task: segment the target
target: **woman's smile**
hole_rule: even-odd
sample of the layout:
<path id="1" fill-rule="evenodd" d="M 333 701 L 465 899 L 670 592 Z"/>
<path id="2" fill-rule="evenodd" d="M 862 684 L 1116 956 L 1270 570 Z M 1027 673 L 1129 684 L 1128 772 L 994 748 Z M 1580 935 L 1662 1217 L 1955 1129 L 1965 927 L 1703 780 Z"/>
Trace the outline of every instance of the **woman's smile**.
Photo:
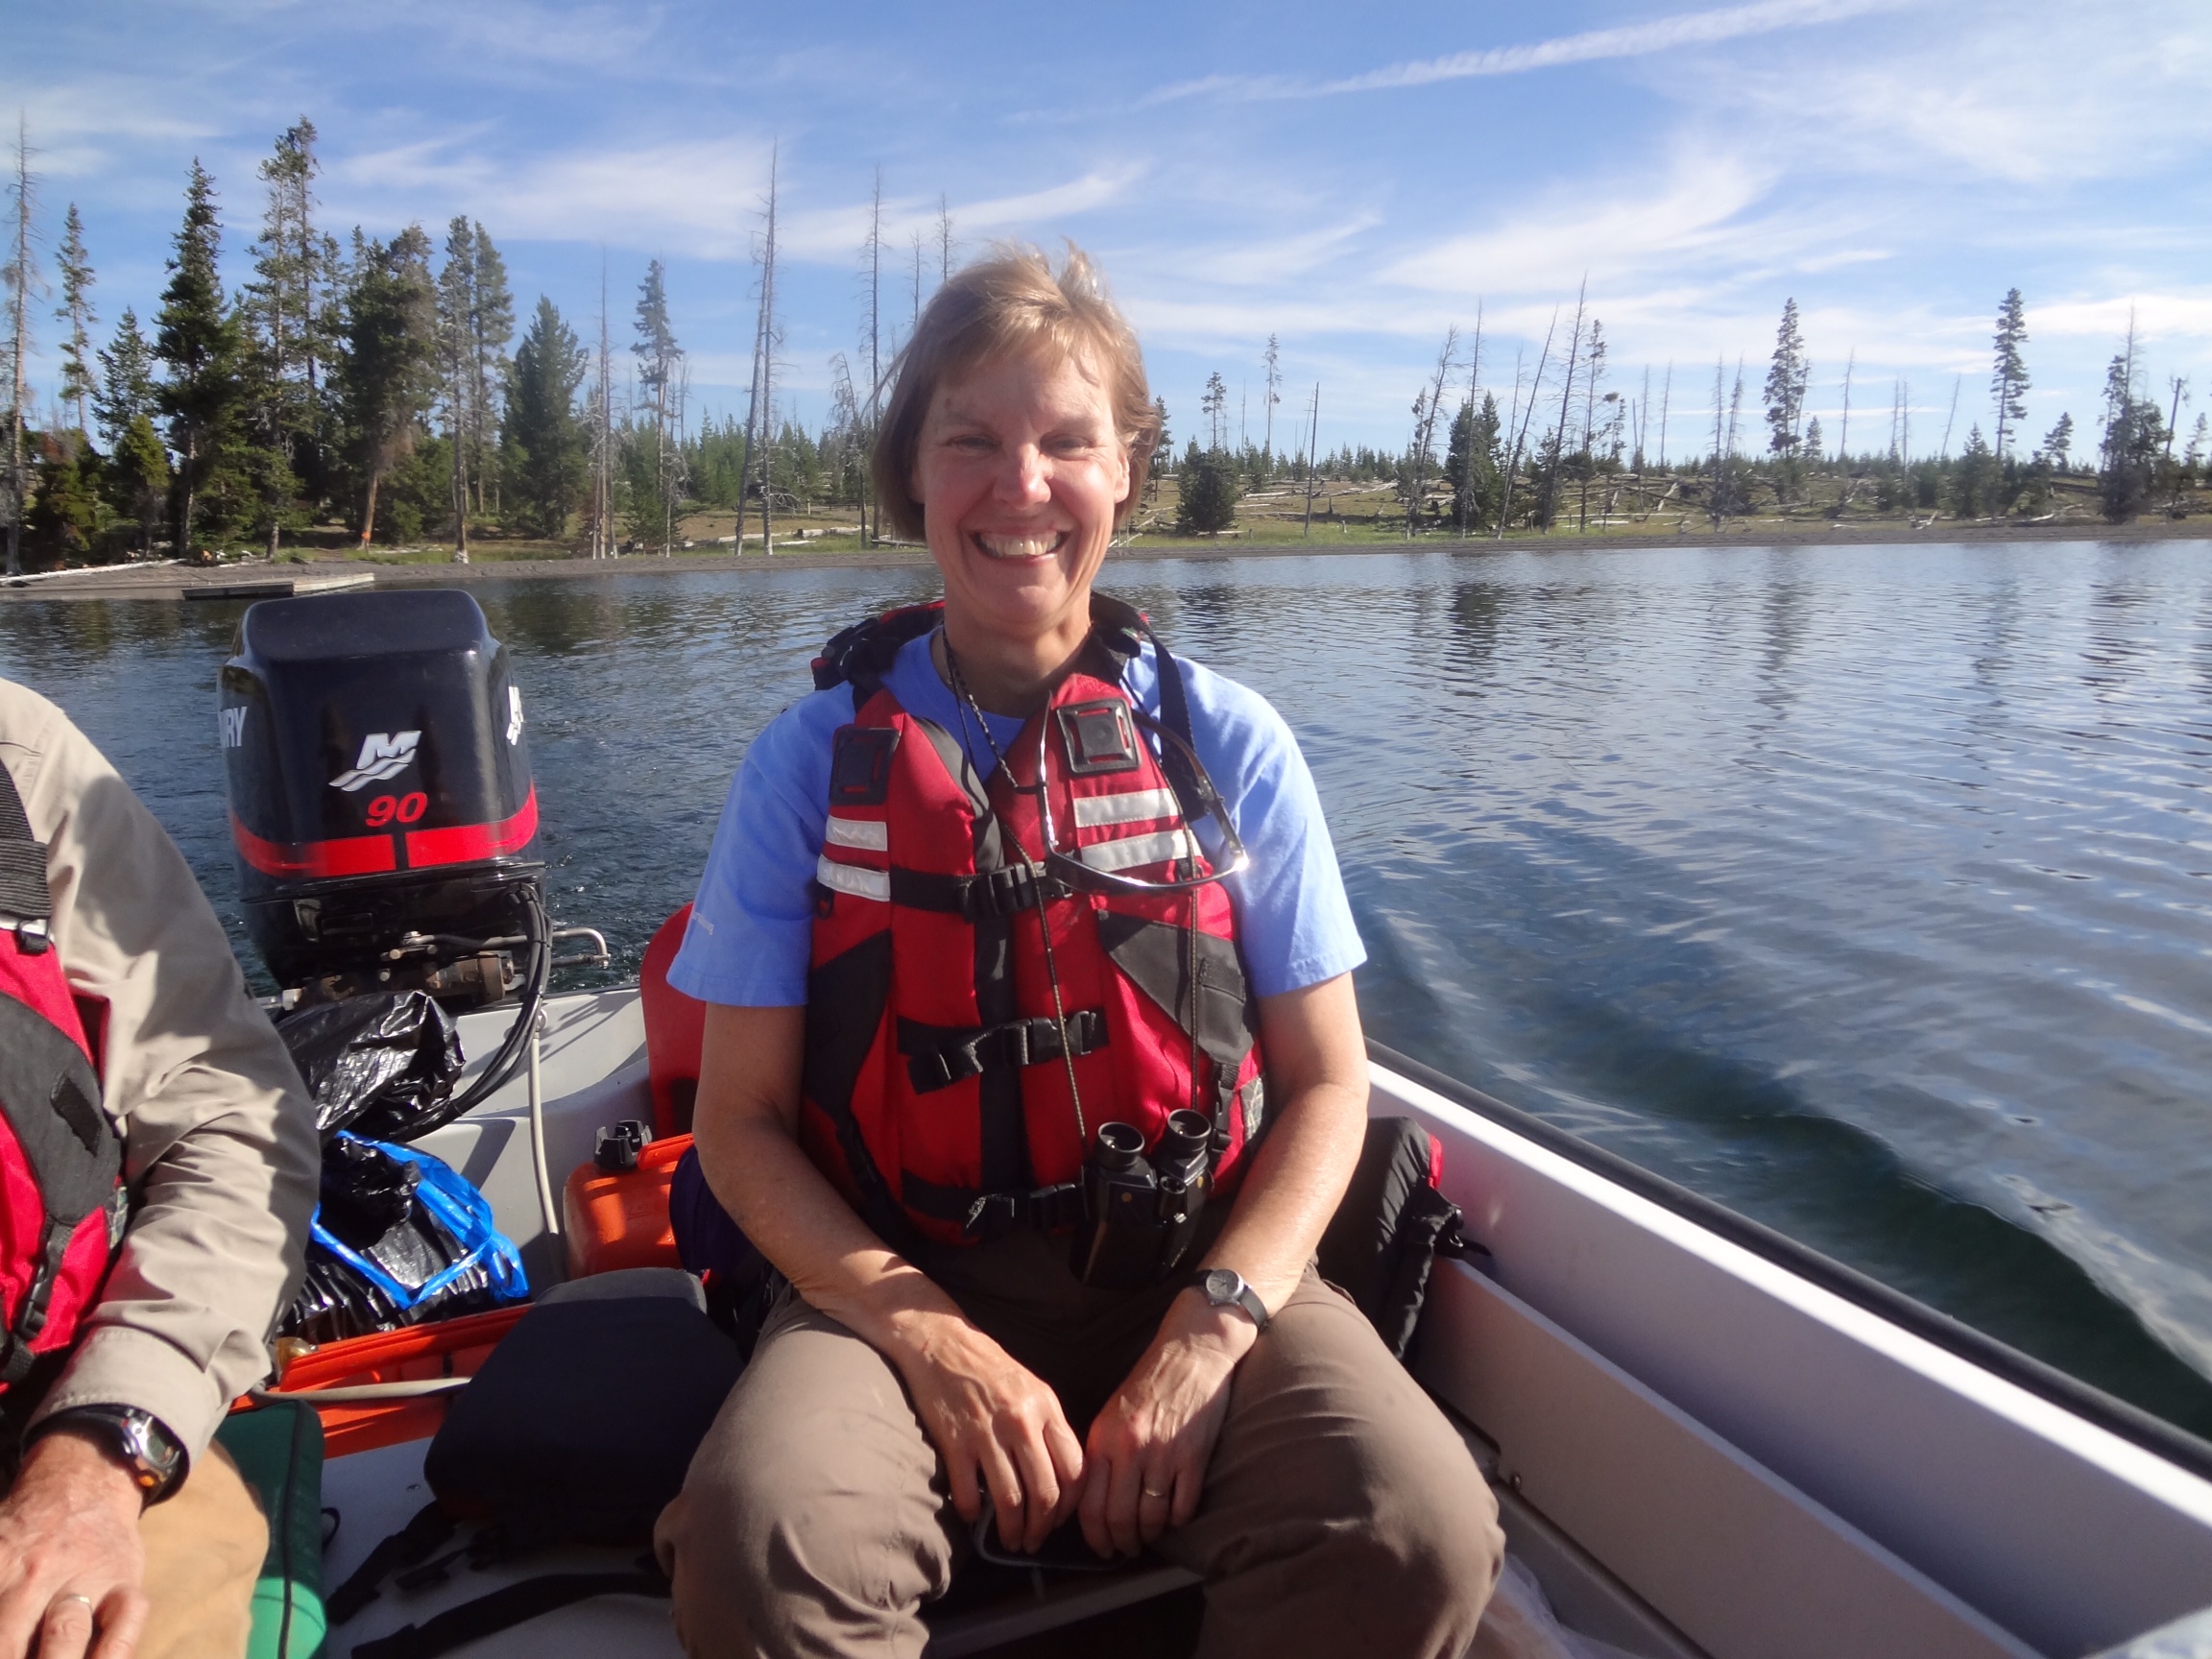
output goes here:
<path id="1" fill-rule="evenodd" d="M 1033 560 L 1048 558 L 1057 554 L 1068 541 L 1068 531 L 1062 530 L 1006 534 L 972 533 L 972 539 L 980 550 L 990 558 L 1000 561 Z"/>

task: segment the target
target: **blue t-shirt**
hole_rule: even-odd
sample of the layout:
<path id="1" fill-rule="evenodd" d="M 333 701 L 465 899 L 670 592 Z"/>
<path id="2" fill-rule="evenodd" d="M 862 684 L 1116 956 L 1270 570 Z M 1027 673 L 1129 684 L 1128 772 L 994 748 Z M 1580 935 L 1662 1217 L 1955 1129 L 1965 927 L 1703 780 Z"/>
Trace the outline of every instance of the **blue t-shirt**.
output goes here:
<path id="1" fill-rule="evenodd" d="M 805 1002 L 817 860 L 825 839 L 833 733 L 854 716 L 852 688 L 815 692 L 782 711 L 754 739 L 733 783 L 669 983 L 709 1003 L 756 1007 L 799 1006 Z M 1357 968 L 1365 959 L 1310 770 L 1283 718 L 1258 694 L 1181 656 L 1194 745 L 1251 856 L 1246 871 L 1226 879 L 1255 995 L 1267 997 L 1319 983 Z M 926 635 L 904 645 L 884 683 L 908 712 L 934 721 L 961 741 L 979 779 L 998 764 L 972 713 L 964 723 L 956 698 L 935 670 Z M 1157 662 L 1148 643 L 1123 673 L 1122 685 L 1142 711 L 1159 717 Z M 1005 750 L 1025 723 L 1018 717 L 984 714 L 992 738 Z M 1209 857 L 1219 858 L 1219 830 L 1210 822 L 1194 827 Z"/>

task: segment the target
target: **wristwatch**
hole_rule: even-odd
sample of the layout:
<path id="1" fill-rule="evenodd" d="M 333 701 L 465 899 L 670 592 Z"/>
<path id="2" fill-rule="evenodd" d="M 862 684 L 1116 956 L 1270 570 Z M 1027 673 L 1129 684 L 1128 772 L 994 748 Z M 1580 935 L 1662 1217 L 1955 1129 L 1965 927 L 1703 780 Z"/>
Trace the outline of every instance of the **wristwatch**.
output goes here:
<path id="1" fill-rule="evenodd" d="M 1259 1295 L 1236 1270 L 1224 1266 L 1197 1270 L 1189 1284 L 1202 1290 L 1212 1306 L 1238 1308 L 1252 1319 L 1257 1329 L 1263 1332 L 1269 1323 L 1269 1315 Z"/>
<path id="2" fill-rule="evenodd" d="M 54 1431 L 68 1429 L 90 1434 L 123 1464 L 139 1488 L 148 1506 L 167 1497 L 184 1472 L 186 1459 L 180 1444 L 164 1425 L 151 1413 L 135 1407 L 107 1404 L 90 1404 L 60 1409 L 36 1424 L 26 1437 L 26 1446 Z"/>

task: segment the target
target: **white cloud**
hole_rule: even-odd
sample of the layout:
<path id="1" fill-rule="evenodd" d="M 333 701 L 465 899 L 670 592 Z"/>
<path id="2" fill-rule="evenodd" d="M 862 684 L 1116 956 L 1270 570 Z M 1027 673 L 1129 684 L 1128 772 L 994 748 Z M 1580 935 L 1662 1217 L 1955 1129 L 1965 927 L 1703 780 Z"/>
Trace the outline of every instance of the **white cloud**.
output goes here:
<path id="1" fill-rule="evenodd" d="M 1658 87 L 1735 120 L 1751 117 L 1775 153 L 1829 173 L 1903 177 L 1956 196 L 1972 177 L 2034 187 L 2116 176 L 2140 177 L 2156 167 L 2200 159 L 2212 137 L 2212 34 L 2201 0 L 2133 0 L 2128 6 L 1959 6 L 1915 19 L 1911 31 L 1879 32 L 1847 55 L 1786 54 L 1780 61 L 1732 63 L 1725 73 Z"/>
<path id="2" fill-rule="evenodd" d="M 1522 45 L 1468 51 L 1434 59 L 1409 61 L 1334 80 L 1229 74 L 1205 77 L 1159 89 L 1142 102 L 1148 106 L 1209 95 L 1256 101 L 1316 97 L 1420 86 L 1465 79 L 1512 75 L 1592 61 L 1633 58 L 1847 19 L 1874 12 L 1895 10 L 1907 0 L 1763 0 L 1753 4 L 1663 17 L 1637 24 L 1595 30 Z"/>
<path id="3" fill-rule="evenodd" d="M 2031 336 L 2087 337 L 2118 342 L 2132 322 L 2141 339 L 2153 340 L 2178 336 L 2212 340 L 2212 290 L 2193 292 L 2150 292 L 2032 305 L 2028 312 Z"/>
<path id="4" fill-rule="evenodd" d="M 1478 294 L 1572 293 L 1587 274 L 1599 286 L 1691 261 L 1702 262 L 1738 237 L 1742 217 L 1767 195 L 1773 179 L 1742 158 L 1721 155 L 1683 155 L 1657 186 L 1615 182 L 1594 189 L 1586 180 L 1537 209 L 1522 212 L 1494 228 L 1456 236 L 1396 258 L 1379 272 L 1381 281 L 1473 299 Z"/>
<path id="5" fill-rule="evenodd" d="M 464 211 L 485 222 L 496 237 L 610 244 L 725 259 L 748 255 L 768 186 L 769 145 L 762 141 L 730 138 L 573 150 L 509 163 L 493 157 L 480 143 L 487 133 L 448 132 L 421 141 L 334 160 L 326 173 L 325 193 L 334 222 L 397 223 Z"/>

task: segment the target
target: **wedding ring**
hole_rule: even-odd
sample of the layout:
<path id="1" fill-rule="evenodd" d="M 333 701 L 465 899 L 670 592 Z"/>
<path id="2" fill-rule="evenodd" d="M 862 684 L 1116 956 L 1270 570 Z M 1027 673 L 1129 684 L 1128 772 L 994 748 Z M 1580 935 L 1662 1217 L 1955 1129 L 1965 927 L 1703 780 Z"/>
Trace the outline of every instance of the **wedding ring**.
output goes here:
<path id="1" fill-rule="evenodd" d="M 96 1613 L 96 1604 L 91 1598 L 81 1593 L 63 1593 L 53 1599 L 55 1603 L 72 1601 L 83 1604 L 88 1613 Z"/>
<path id="2" fill-rule="evenodd" d="M 1170 1495 L 1165 1492 L 1155 1491 L 1149 1488 L 1142 1488 L 1142 1494 L 1144 1498 L 1156 1500 L 1165 1500 Z"/>

